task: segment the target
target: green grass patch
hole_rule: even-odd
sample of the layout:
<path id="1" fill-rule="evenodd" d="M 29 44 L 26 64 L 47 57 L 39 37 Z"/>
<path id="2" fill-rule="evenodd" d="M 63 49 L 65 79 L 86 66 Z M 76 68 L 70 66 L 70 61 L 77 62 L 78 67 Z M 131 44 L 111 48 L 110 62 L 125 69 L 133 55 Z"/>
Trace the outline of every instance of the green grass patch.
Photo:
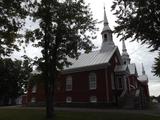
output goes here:
<path id="1" fill-rule="evenodd" d="M 133 113 L 115 112 L 79 112 L 63 111 L 60 111 L 56 112 L 56 120 L 160 120 L 160 117 L 158 116 L 146 115 L 137 113 Z M 7 108 L 3 109 L 1 107 L 0 112 L 0 120 L 45 120 L 45 110 L 41 109 L 5 109 Z"/>

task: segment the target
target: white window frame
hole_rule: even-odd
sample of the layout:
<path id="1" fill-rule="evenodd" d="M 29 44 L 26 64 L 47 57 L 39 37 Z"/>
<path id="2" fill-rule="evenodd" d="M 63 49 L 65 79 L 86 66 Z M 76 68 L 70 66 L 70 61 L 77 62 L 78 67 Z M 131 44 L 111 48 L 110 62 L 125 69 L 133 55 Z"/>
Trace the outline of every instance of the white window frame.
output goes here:
<path id="1" fill-rule="evenodd" d="M 32 88 L 32 93 L 36 93 L 37 89 L 37 86 L 35 84 Z"/>
<path id="2" fill-rule="evenodd" d="M 91 96 L 90 99 L 90 103 L 97 103 L 97 97 L 95 96 Z"/>
<path id="3" fill-rule="evenodd" d="M 66 91 L 72 91 L 72 76 L 67 76 L 66 81 Z"/>
<path id="4" fill-rule="evenodd" d="M 90 73 L 89 76 L 89 89 L 91 90 L 95 90 L 97 87 L 97 81 L 96 74 L 94 73 Z"/>
<path id="5" fill-rule="evenodd" d="M 72 97 L 66 97 L 66 103 L 71 103 L 72 101 Z"/>

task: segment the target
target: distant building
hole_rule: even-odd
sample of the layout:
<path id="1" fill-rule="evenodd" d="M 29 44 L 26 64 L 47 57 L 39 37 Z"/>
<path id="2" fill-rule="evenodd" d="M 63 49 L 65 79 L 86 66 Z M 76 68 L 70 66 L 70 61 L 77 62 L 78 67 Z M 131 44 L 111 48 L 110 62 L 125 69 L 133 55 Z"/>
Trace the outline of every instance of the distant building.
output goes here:
<path id="1" fill-rule="evenodd" d="M 62 71 L 58 78 L 56 83 L 55 96 L 55 100 L 57 105 L 81 105 L 88 104 L 93 105 L 97 104 L 97 105 L 101 104 L 106 105 L 117 105 L 121 106 L 125 108 L 145 108 L 147 105 L 149 97 L 148 84 L 148 78 L 144 71 L 144 67 L 142 67 L 143 71 L 142 75 L 138 76 L 138 75 L 135 63 L 130 63 L 130 58 L 126 48 L 125 41 L 122 41 L 122 56 L 120 53 L 118 47 L 114 44 L 112 35 L 112 31 L 109 26 L 105 10 L 104 12 L 104 24 L 103 29 L 101 33 L 103 42 L 102 43 L 100 50 L 91 52 L 87 54 L 83 54 L 79 56 L 78 60 L 69 59 L 73 64 Z M 36 103 L 44 103 L 45 99 L 44 88 L 43 84 L 39 83 L 33 85 L 29 85 L 28 89 L 27 98 L 27 104 Z"/>

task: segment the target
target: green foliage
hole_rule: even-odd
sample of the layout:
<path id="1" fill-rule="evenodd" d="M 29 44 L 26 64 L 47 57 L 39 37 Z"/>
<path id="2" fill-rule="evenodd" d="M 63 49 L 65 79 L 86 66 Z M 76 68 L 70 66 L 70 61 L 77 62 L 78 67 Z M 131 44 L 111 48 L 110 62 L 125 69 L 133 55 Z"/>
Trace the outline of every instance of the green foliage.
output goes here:
<path id="1" fill-rule="evenodd" d="M 27 83 L 28 85 L 28 80 L 30 76 L 31 70 L 32 72 L 32 67 L 28 60 L 21 61 L 19 60 L 12 61 L 12 60 L 8 58 L 9 59 L 1 59 L 0 62 L 0 98 L 1 104 L 8 104 L 9 99 L 12 99 L 13 101 L 12 105 L 13 104 L 14 104 L 16 98 L 21 95 L 25 93 L 24 92 L 26 89 Z"/>
<path id="2" fill-rule="evenodd" d="M 158 0 L 114 0 L 113 4 L 112 9 L 117 17 L 118 18 L 116 22 L 118 25 L 119 26 L 115 27 L 115 32 L 119 35 L 117 36 L 121 36 L 121 39 L 126 39 L 130 38 L 133 40 L 141 41 L 142 44 L 146 43 L 147 44 L 148 44 L 150 48 L 152 45 L 153 49 L 154 50 L 158 50 L 160 46 L 160 41 L 159 43 L 160 37 L 160 1 Z"/>
<path id="3" fill-rule="evenodd" d="M 65 66 L 71 65 L 70 64 L 67 59 L 68 57 L 73 58 L 78 58 L 78 57 L 83 49 L 86 52 L 90 52 L 92 49 L 94 45 L 92 44 L 90 40 L 95 38 L 94 31 L 95 29 L 96 31 L 95 25 L 96 21 L 93 20 L 91 12 L 90 13 L 89 9 L 87 5 L 86 6 L 83 0 L 76 0 L 78 1 L 71 0 L 67 0 L 63 2 L 59 2 L 58 0 L 42 0 L 41 3 L 37 3 L 34 7 L 35 7 L 37 11 L 34 11 L 32 15 L 37 18 L 40 22 L 39 25 L 41 27 L 33 31 L 33 34 L 31 31 L 27 31 L 26 37 L 28 41 L 29 40 L 33 41 L 33 39 L 36 39 L 38 44 L 34 46 L 42 47 L 42 52 L 43 56 L 41 60 L 42 61 L 44 61 L 45 56 L 47 56 L 50 64 L 51 62 L 52 64 L 53 57 L 55 60 L 56 68 L 60 70 L 61 69 Z"/>
<path id="4" fill-rule="evenodd" d="M 153 67 L 153 71 L 152 71 L 154 74 L 155 75 L 159 77 L 160 77 L 160 54 L 159 52 L 159 56 L 155 58 L 155 61 Z"/>
<path id="5" fill-rule="evenodd" d="M 15 50 L 19 50 L 19 49 L 16 43 L 15 45 L 16 40 L 20 39 L 20 35 L 19 37 L 18 33 L 20 29 L 24 24 L 24 20 L 27 14 L 27 12 L 25 10 L 25 6 L 24 6 L 21 4 L 28 1 L 26 0 L 1 0 L 0 3 L 0 59 L 3 56 L 8 56 Z M 22 41 L 21 39 L 20 41 Z"/>

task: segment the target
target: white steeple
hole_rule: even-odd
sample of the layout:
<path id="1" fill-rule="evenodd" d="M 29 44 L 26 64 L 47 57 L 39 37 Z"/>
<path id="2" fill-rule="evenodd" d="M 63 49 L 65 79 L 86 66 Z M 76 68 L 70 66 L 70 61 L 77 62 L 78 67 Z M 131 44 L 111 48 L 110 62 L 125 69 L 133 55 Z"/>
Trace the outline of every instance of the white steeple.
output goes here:
<path id="1" fill-rule="evenodd" d="M 106 15 L 105 6 L 104 9 L 104 24 L 103 28 L 102 33 L 106 31 L 111 31 L 111 30 L 108 24 L 108 20 Z"/>
<path id="2" fill-rule="evenodd" d="M 143 62 L 142 64 L 142 75 L 145 75 L 145 70 L 144 69 Z"/>
<path id="3" fill-rule="evenodd" d="M 112 31 L 109 26 L 106 14 L 105 7 L 104 8 L 104 24 L 103 29 L 101 33 L 103 42 L 102 43 L 100 52 L 103 52 L 108 51 L 106 50 L 113 48 L 111 47 L 115 47 L 112 37 Z"/>
<path id="4" fill-rule="evenodd" d="M 130 64 L 130 60 L 129 55 L 127 52 L 126 45 L 125 46 L 125 42 L 126 41 L 122 40 L 122 56 L 123 64 Z"/>

